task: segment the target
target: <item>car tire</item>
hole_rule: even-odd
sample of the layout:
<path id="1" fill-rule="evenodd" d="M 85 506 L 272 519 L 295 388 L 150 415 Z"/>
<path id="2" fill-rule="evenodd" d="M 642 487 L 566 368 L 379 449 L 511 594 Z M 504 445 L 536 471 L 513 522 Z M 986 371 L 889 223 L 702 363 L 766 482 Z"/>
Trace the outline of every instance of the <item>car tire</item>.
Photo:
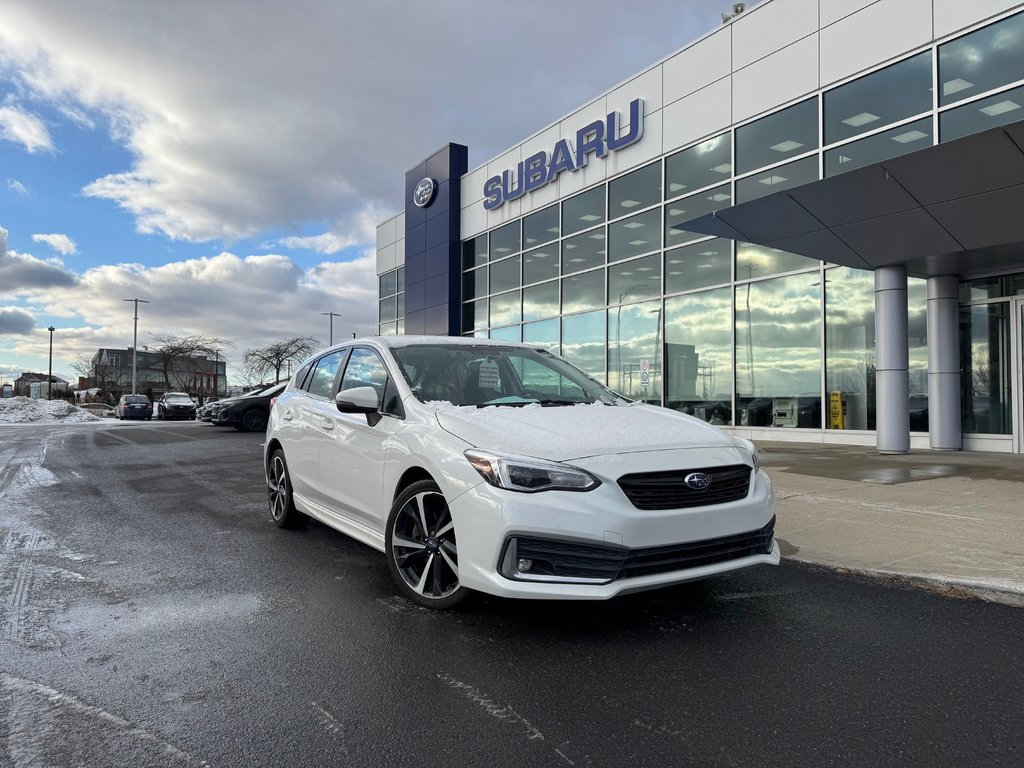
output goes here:
<path id="1" fill-rule="evenodd" d="M 437 484 L 432 480 L 422 480 L 411 484 L 398 495 L 390 511 L 385 530 L 385 549 L 389 571 L 402 594 L 417 604 L 434 609 L 449 609 L 462 602 L 470 591 L 460 583 L 458 573 L 458 557 L 454 525 L 450 510 Z"/>
<path id="2" fill-rule="evenodd" d="M 239 421 L 239 429 L 248 432 L 265 431 L 267 424 L 267 414 L 261 410 L 255 408 L 251 408 L 242 415 Z"/>
<path id="3" fill-rule="evenodd" d="M 268 494 L 268 501 L 271 517 L 277 526 L 283 528 L 296 528 L 304 526 L 309 521 L 309 517 L 295 508 L 290 477 L 285 459 L 283 450 L 278 448 L 271 455 L 267 472 Z"/>

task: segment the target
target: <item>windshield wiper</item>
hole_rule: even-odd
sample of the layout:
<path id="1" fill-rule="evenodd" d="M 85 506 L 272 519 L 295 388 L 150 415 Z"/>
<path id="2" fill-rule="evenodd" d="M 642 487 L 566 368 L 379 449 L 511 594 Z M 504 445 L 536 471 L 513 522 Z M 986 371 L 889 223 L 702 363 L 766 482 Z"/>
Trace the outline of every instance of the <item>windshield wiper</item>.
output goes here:
<path id="1" fill-rule="evenodd" d="M 568 406 L 581 404 L 585 404 L 587 402 L 585 401 L 558 399 L 541 399 L 536 402 L 543 406 Z"/>

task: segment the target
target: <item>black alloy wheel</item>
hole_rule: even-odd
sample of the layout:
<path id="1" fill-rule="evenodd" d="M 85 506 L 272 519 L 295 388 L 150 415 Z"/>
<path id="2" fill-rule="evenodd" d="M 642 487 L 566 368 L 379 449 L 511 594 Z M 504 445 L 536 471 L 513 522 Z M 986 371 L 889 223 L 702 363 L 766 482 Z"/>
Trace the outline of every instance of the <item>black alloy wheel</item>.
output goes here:
<path id="1" fill-rule="evenodd" d="M 308 521 L 308 516 L 298 511 L 295 506 L 292 494 L 292 488 L 283 450 L 279 448 L 272 453 L 267 470 L 268 498 L 270 513 L 275 524 L 282 528 L 296 528 L 304 526 Z"/>
<path id="2" fill-rule="evenodd" d="M 420 605 L 437 609 L 451 608 L 467 598 L 469 590 L 462 586 L 459 579 L 457 543 L 453 519 L 445 499 L 438 486 L 433 480 L 422 480 L 408 486 L 396 499 L 389 516 L 385 532 L 385 545 L 389 570 L 403 595 Z"/>
<path id="3" fill-rule="evenodd" d="M 252 432 L 265 430 L 267 425 L 267 414 L 258 408 L 251 408 L 243 414 L 240 420 L 240 430 L 248 432 Z"/>

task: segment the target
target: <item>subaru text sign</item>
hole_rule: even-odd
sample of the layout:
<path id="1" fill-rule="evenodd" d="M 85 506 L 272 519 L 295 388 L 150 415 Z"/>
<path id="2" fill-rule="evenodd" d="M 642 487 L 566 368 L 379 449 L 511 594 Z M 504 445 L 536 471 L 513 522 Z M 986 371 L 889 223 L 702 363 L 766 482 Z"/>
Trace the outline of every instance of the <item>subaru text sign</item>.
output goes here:
<path id="1" fill-rule="evenodd" d="M 617 112 L 610 112 L 605 119 L 588 124 L 576 132 L 575 151 L 565 137 L 558 141 L 550 153 L 543 150 L 518 163 L 516 170 L 505 170 L 501 176 L 494 176 L 486 181 L 483 188 L 485 209 L 496 209 L 509 200 L 513 200 L 553 182 L 564 171 L 576 171 L 587 166 L 590 154 L 602 159 L 611 151 L 616 151 L 635 143 L 643 137 L 644 99 L 637 98 L 629 104 L 629 130 L 622 136 L 618 135 L 619 116 Z"/>

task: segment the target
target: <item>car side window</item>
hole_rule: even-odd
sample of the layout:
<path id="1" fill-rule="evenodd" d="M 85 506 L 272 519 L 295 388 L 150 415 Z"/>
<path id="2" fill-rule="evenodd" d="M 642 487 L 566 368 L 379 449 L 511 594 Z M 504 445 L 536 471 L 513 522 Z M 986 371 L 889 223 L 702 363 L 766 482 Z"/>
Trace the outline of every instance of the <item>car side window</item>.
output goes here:
<path id="1" fill-rule="evenodd" d="M 309 363 L 301 369 L 296 375 L 294 379 L 294 389 L 307 389 L 304 385 L 307 377 L 314 364 L 314 362 Z"/>
<path id="2" fill-rule="evenodd" d="M 353 350 L 345 370 L 339 391 L 359 387 L 371 387 L 377 392 L 378 407 L 380 407 L 383 400 L 384 392 L 389 380 L 388 370 L 375 351 L 365 348 L 357 348 Z"/>
<path id="3" fill-rule="evenodd" d="M 304 389 L 310 394 L 330 399 L 336 376 L 344 361 L 347 350 L 342 349 L 328 354 L 316 361 L 315 367 L 308 377 Z"/>

